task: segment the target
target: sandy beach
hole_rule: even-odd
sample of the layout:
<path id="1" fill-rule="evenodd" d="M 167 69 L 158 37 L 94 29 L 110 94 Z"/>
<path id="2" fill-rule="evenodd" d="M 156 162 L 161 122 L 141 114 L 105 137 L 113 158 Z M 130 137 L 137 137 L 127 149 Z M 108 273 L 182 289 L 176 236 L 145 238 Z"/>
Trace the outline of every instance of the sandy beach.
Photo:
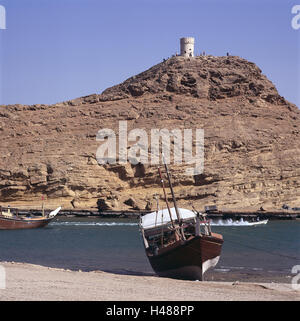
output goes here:
<path id="1" fill-rule="evenodd" d="M 184 301 L 242 301 L 246 300 L 257 301 L 268 301 L 272 300 L 289 301 L 300 301 L 300 292 L 293 289 L 290 284 L 226 282 L 213 282 L 185 281 L 149 276 L 137 276 L 113 274 L 100 271 L 87 272 L 64 270 L 29 264 L 6 262 L 1 262 L 0 266 L 4 267 L 6 276 L 5 289 L 0 289 L 0 301 L 103 301 L 173 301 L 177 300 Z"/>

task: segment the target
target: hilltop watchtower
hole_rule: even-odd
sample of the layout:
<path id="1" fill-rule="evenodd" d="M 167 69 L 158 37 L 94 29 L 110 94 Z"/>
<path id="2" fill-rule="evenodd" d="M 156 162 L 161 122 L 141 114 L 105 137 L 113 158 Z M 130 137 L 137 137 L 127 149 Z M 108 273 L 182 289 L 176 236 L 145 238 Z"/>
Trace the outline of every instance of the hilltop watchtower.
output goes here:
<path id="1" fill-rule="evenodd" d="M 185 37 L 180 39 L 180 55 L 184 57 L 194 57 L 194 45 L 195 41 L 193 37 Z"/>

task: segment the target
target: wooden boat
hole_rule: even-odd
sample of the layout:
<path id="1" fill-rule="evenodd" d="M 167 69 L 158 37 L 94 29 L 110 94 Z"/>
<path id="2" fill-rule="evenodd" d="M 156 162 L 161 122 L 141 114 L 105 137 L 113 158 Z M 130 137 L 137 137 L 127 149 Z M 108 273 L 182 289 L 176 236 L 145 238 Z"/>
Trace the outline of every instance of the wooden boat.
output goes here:
<path id="1" fill-rule="evenodd" d="M 18 214 L 18 209 L 14 209 L 7 208 L 6 211 L 0 207 L 0 229 L 5 230 L 10 229 L 8 230 L 19 229 L 28 229 L 44 227 L 51 222 L 61 209 L 61 207 L 59 207 L 55 210 L 51 212 L 47 215 L 45 215 L 43 210 L 43 216 L 37 217 L 25 217 Z"/>
<path id="2" fill-rule="evenodd" d="M 159 170 L 167 208 L 162 210 L 157 209 L 157 211 L 141 216 L 140 223 L 140 229 L 142 236 L 146 254 L 153 269 L 159 276 L 191 280 L 203 280 L 204 273 L 210 268 L 214 267 L 218 262 L 220 257 L 223 240 L 222 235 L 211 232 L 210 223 L 205 216 L 194 209 L 193 211 L 177 207 L 170 177 L 167 166 L 165 165 L 174 204 L 174 208 L 170 208 L 167 199 L 164 183 L 160 169 Z"/>

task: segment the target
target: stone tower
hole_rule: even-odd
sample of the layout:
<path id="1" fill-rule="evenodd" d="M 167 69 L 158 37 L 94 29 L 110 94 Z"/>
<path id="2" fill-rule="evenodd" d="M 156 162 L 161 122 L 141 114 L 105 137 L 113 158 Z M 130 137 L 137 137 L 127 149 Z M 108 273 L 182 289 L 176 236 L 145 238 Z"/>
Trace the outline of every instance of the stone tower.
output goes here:
<path id="1" fill-rule="evenodd" d="M 186 57 L 194 57 L 194 43 L 195 41 L 193 37 L 185 37 L 180 39 L 180 55 Z"/>

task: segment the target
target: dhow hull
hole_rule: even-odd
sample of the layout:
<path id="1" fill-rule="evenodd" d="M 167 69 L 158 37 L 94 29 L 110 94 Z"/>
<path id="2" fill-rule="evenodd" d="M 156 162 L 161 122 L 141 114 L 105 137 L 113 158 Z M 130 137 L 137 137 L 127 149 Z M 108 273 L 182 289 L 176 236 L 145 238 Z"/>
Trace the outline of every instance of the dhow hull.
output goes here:
<path id="1" fill-rule="evenodd" d="M 0 230 L 8 230 L 23 229 L 27 229 L 38 228 L 43 227 L 49 224 L 52 219 L 53 218 L 31 219 L 25 219 L 18 218 L 20 219 L 12 218 L 0 217 Z"/>
<path id="2" fill-rule="evenodd" d="M 213 267 L 217 264 L 220 257 L 223 240 L 222 236 L 218 234 L 212 233 L 212 236 L 197 236 L 185 241 L 179 241 L 168 247 L 164 248 L 156 255 L 147 255 L 150 263 L 153 269 L 159 276 L 179 279 L 192 280 L 203 280 L 203 274 L 209 269 Z"/>

